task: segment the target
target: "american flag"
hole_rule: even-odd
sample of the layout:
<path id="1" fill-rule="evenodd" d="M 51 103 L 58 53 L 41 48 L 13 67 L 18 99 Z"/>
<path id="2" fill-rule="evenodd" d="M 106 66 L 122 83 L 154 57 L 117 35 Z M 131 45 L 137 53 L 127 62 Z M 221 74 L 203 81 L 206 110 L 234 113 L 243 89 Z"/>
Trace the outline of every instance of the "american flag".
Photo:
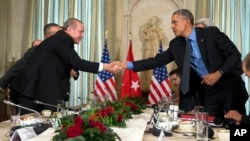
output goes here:
<path id="1" fill-rule="evenodd" d="M 158 103 L 161 98 L 164 97 L 169 97 L 171 94 L 170 82 L 168 78 L 168 74 L 167 71 L 166 66 L 161 66 L 163 67 L 158 67 L 154 69 L 152 77 L 150 84 L 150 89 L 148 99 L 148 103 L 150 104 L 154 104 Z M 160 43 L 160 45 L 158 53 L 159 54 L 163 52 L 162 47 L 162 43 Z"/>
<path id="2" fill-rule="evenodd" d="M 96 97 L 98 101 L 102 101 L 102 102 L 106 100 L 114 101 L 117 100 L 117 95 L 115 87 L 115 80 L 113 74 L 109 72 L 105 71 L 100 71 L 102 72 L 99 72 L 95 82 L 95 87 L 94 94 Z M 107 42 L 105 39 L 105 43 L 101 60 L 102 63 L 109 63 L 111 62 L 110 59 L 107 47 Z"/>

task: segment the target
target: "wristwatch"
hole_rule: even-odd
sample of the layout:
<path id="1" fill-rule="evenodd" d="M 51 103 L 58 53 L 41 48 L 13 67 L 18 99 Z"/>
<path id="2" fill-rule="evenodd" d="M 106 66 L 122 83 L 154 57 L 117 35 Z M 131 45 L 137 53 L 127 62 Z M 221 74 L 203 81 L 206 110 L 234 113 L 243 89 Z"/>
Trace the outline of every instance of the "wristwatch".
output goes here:
<path id="1" fill-rule="evenodd" d="M 217 70 L 221 73 L 222 76 L 224 73 L 221 69 Z"/>

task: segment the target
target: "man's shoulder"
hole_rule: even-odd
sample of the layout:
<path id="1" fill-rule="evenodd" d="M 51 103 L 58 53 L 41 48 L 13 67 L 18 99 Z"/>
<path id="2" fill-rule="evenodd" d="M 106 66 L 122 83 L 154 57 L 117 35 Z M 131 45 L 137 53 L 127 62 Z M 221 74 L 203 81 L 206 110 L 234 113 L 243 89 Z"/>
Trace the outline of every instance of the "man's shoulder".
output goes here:
<path id="1" fill-rule="evenodd" d="M 197 27 L 199 28 L 195 28 L 195 29 L 197 33 L 201 33 L 205 34 L 208 33 L 221 31 L 215 26 L 208 26 L 210 27 L 202 28 Z"/>
<path id="2" fill-rule="evenodd" d="M 176 37 L 170 41 L 170 44 L 180 44 L 185 43 L 185 38 L 183 37 Z"/>
<path id="3" fill-rule="evenodd" d="M 49 42 L 58 42 L 56 43 L 68 42 L 74 44 L 73 40 L 70 35 L 69 36 L 66 32 L 62 31 L 58 31 L 57 33 L 43 41 L 48 43 Z"/>

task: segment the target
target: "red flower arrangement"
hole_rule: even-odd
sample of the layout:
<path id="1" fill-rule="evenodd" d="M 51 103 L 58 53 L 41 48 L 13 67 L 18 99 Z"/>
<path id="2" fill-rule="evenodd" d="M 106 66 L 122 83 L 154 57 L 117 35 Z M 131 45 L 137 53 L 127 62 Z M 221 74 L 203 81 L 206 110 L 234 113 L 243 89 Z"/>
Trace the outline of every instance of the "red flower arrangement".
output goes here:
<path id="1" fill-rule="evenodd" d="M 57 134 L 53 138 L 54 141 L 79 141 L 77 140 L 86 141 L 112 141 L 121 140 L 120 137 L 109 127 L 126 127 L 126 120 L 132 117 L 132 114 L 138 114 L 142 112 L 142 106 L 139 104 L 143 103 L 141 98 L 128 98 L 114 102 L 109 101 L 104 103 L 99 103 L 93 107 L 86 111 L 84 111 L 79 115 L 69 115 L 61 118 L 61 128 L 55 131 Z"/>
<path id="2" fill-rule="evenodd" d="M 89 118 L 92 113 L 91 109 L 90 111 L 85 112 L 80 115 L 72 115 L 66 116 L 61 119 L 61 128 L 55 131 L 58 134 L 53 137 L 53 141 L 75 141 L 79 140 L 84 141 L 110 141 L 116 141 L 116 139 L 120 140 L 120 137 L 114 132 L 110 129 L 105 126 L 102 122 L 97 119 L 91 119 Z"/>

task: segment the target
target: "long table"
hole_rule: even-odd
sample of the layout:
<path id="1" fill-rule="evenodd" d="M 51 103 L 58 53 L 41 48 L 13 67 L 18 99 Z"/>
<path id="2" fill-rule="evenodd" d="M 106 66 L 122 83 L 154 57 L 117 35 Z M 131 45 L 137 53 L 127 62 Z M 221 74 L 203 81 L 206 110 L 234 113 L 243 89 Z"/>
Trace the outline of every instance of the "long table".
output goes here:
<path id="1" fill-rule="evenodd" d="M 112 129 L 121 137 L 122 141 L 157 141 L 159 137 L 154 136 L 150 133 L 144 133 L 144 132 L 148 127 L 147 123 L 149 120 L 153 111 L 151 110 L 153 109 L 146 109 L 143 114 L 137 115 L 133 115 L 133 119 L 127 121 L 127 127 L 125 128 L 117 128 L 113 127 Z M 54 135 L 54 130 L 56 129 L 50 128 L 45 131 L 39 135 L 28 140 L 29 141 L 47 141 L 51 140 Z M 10 122 L 8 121 L 3 121 L 5 122 L 0 122 L 0 140 L 3 141 L 10 141 L 10 137 L 8 135 L 8 134 L 10 127 Z M 193 141 L 196 139 L 192 136 L 185 136 L 181 133 L 179 133 L 173 132 L 173 135 L 169 137 L 164 137 L 163 140 L 172 141 L 184 141 L 182 140 L 189 141 Z M 213 141 L 221 141 L 218 139 L 217 130 L 221 128 L 214 128 L 215 133 L 214 136 Z"/>

